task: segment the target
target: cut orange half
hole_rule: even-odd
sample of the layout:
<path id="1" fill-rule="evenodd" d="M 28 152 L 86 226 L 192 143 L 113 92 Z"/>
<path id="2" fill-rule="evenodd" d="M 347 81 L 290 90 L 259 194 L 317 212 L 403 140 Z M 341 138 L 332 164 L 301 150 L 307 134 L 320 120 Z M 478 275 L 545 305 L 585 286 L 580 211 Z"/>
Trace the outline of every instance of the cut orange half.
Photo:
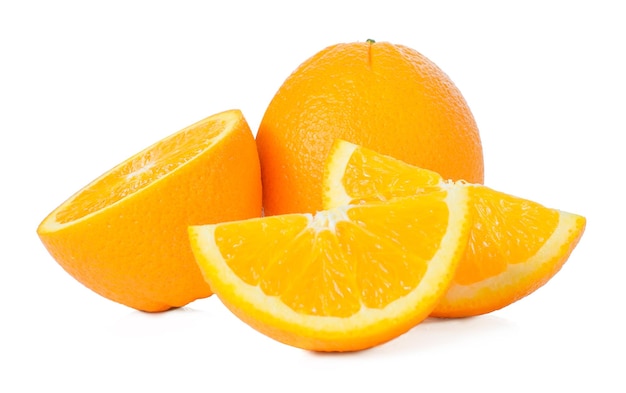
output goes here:
<path id="1" fill-rule="evenodd" d="M 432 316 L 445 317 L 459 317 L 483 314 L 502 308 L 528 295 L 543 285 L 559 271 L 568 258 L 583 234 L 586 222 L 583 216 L 545 207 L 534 202 L 499 192 L 485 186 L 460 182 L 454 183 L 446 181 L 437 173 L 410 165 L 398 160 L 342 140 L 336 140 L 327 159 L 324 181 L 324 209 L 376 200 L 382 201 L 419 194 L 426 194 L 450 187 L 466 189 L 470 196 L 473 221 L 467 249 L 460 263 L 451 286 L 433 312 Z"/>
<path id="2" fill-rule="evenodd" d="M 314 214 L 289 214 L 217 224 L 190 227 L 189 232 L 192 249 L 198 264 L 211 288 L 228 308 L 241 319 L 257 330 L 285 344 L 317 351 L 351 351 L 363 349 L 385 342 L 407 331 L 428 316 L 448 287 L 467 242 L 470 221 L 467 190 L 463 188 L 441 189 L 437 192 L 390 201 L 339 207 Z"/>
<path id="3" fill-rule="evenodd" d="M 261 192 L 260 169 L 254 138 L 241 111 L 231 110 L 216 114 L 179 131 L 136 154 L 99 177 L 71 197 L 48 215 L 36 229 L 40 239 L 57 262 L 78 281 L 102 296 L 138 310 L 153 312 L 183 306 L 196 299 L 209 296 L 212 292 L 201 275 L 189 246 L 187 231 L 189 225 L 256 217 L 261 216 Z"/>

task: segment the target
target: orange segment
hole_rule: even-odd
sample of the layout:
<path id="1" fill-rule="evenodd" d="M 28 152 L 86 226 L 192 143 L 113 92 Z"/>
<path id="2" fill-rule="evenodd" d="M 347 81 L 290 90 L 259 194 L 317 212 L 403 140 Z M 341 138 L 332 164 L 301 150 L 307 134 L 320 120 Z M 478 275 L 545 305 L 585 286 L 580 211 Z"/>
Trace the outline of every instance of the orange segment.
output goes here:
<path id="1" fill-rule="evenodd" d="M 323 183 L 323 204 L 324 208 L 356 203 L 362 199 L 370 199 L 387 200 L 397 197 L 408 196 L 440 189 L 443 179 L 438 173 L 424 169 L 418 170 L 402 161 L 385 156 L 351 143 L 340 140 L 336 140 L 332 146 L 326 162 Z"/>
<path id="2" fill-rule="evenodd" d="M 451 287 L 432 313 L 433 316 L 456 317 L 476 315 L 490 312 L 506 306 L 528 295 L 546 283 L 564 264 L 583 234 L 586 222 L 585 217 L 545 207 L 535 202 L 496 191 L 485 186 L 461 182 L 453 183 L 444 181 L 439 175 L 345 141 L 337 140 L 331 149 L 327 162 L 324 183 L 324 207 L 329 208 L 371 200 L 386 200 L 418 194 L 428 194 L 450 187 L 467 189 L 471 199 L 471 211 L 474 218 L 466 251 L 460 263 Z"/>
<path id="3" fill-rule="evenodd" d="M 465 263 L 460 267 L 456 281 L 462 285 L 472 284 L 506 271 L 510 264 L 518 264 L 527 260 L 538 252 L 547 240 L 558 227 L 560 213 L 555 210 L 545 208 L 537 203 L 508 195 L 483 186 L 472 187 L 471 193 L 474 201 L 473 208 L 476 220 L 471 233 L 472 245 L 466 254 Z M 480 243 L 481 248 L 477 249 L 472 246 Z"/>
<path id="4" fill-rule="evenodd" d="M 189 232 L 193 252 L 206 280 L 225 305 L 241 319 L 264 334 L 289 345 L 319 351 L 346 351 L 364 349 L 389 340 L 405 332 L 427 317 L 449 285 L 466 244 L 470 223 L 467 188 L 454 188 L 428 194 L 399 199 L 389 202 L 375 202 L 337 208 L 312 214 L 289 214 L 209 225 L 191 226 Z"/>
<path id="5" fill-rule="evenodd" d="M 253 136 L 241 112 L 233 110 L 213 115 L 158 142 L 108 171 L 64 202 L 44 219 L 37 230 L 40 239 L 57 262 L 76 279 L 99 294 L 119 303 L 144 311 L 159 311 L 182 306 L 196 299 L 212 294 L 198 269 L 188 244 L 187 225 L 209 223 L 261 216 L 261 194 L 260 169 Z"/>
<path id="6" fill-rule="evenodd" d="M 547 228 L 551 228 L 547 237 L 529 238 L 529 233 L 534 231 L 533 227 L 514 226 L 515 216 L 507 217 L 505 222 L 507 233 L 502 233 L 499 227 L 489 231 L 492 237 L 498 233 L 504 238 L 503 243 L 511 244 L 511 240 L 519 236 L 520 244 L 510 252 L 492 250 L 496 247 L 476 247 L 478 236 L 472 234 L 466 253 L 460 264 L 452 286 L 433 312 L 431 316 L 444 317 L 460 317 L 484 314 L 504 307 L 530 294 L 545 284 L 560 270 L 571 254 L 582 236 L 586 223 L 584 217 L 574 214 L 537 206 L 538 211 L 547 211 L 545 215 L 555 219 L 553 225 L 548 224 Z M 531 243 L 527 250 L 522 246 L 523 242 Z M 477 231 L 474 225 L 472 232 Z"/>

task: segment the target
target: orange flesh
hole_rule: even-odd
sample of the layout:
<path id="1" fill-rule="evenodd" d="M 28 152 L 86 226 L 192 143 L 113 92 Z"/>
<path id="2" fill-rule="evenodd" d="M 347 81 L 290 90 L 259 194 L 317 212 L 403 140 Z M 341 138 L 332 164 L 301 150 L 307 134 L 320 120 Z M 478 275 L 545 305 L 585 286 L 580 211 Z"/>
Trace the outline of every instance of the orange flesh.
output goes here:
<path id="1" fill-rule="evenodd" d="M 426 270 L 428 261 L 433 257 L 447 228 L 448 210 L 444 200 L 446 193 L 441 192 L 410 201 L 391 212 L 381 205 L 353 206 L 345 212 L 345 216 L 319 212 L 315 216 L 290 215 L 269 217 L 264 220 L 252 220 L 243 234 L 241 226 L 223 224 L 216 228 L 215 241 L 222 255 L 233 272 L 248 284 L 260 287 L 266 295 L 280 297 L 283 302 L 295 311 L 310 315 L 345 317 L 353 315 L 363 307 L 380 309 L 411 291 L 417 286 Z M 291 245 L 276 255 L 276 244 L 284 243 L 287 238 Z M 423 226 L 426 230 L 418 234 L 411 227 Z M 390 239 L 379 237 L 375 233 L 390 233 Z M 255 236 L 245 235 L 254 232 Z"/>
<path id="2" fill-rule="evenodd" d="M 526 296 L 546 283 L 563 265 L 583 234 L 586 220 L 581 216 L 545 207 L 535 202 L 503 193 L 478 184 L 446 181 L 438 174 L 339 139 L 333 146 L 326 165 L 324 183 L 324 207 L 329 208 L 349 204 L 357 204 L 372 200 L 389 200 L 394 198 L 433 192 L 444 187 L 463 188 L 470 194 L 472 222 L 467 246 L 456 270 L 452 284 L 431 315 L 439 317 L 462 317 L 490 312 L 503 307 Z"/>
<path id="3" fill-rule="evenodd" d="M 189 160 L 195 157 L 215 142 L 215 137 L 220 136 L 225 127 L 224 122 L 219 120 L 205 123 L 173 135 L 167 139 L 156 144 L 151 148 L 135 156 L 107 173 L 107 175 L 98 179 L 80 192 L 65 209 L 59 211 L 56 217 L 56 221 L 61 224 L 67 223 L 78 219 L 109 206 L 134 193 L 160 178 L 169 174 Z"/>
<path id="4" fill-rule="evenodd" d="M 425 191 L 431 187 L 440 187 L 443 178 L 435 172 L 427 170 L 416 172 L 414 168 L 408 166 L 404 162 L 389 160 L 377 155 L 364 154 L 362 150 L 356 149 L 350 158 L 345 172 L 343 186 L 348 195 L 358 195 L 363 196 L 368 195 L 375 196 L 383 200 L 388 200 L 392 198 L 415 195 L 420 190 Z M 358 178 L 365 178 L 368 180 L 360 183 Z M 373 171 L 368 172 L 367 168 L 373 168 Z"/>
<path id="5" fill-rule="evenodd" d="M 475 218 L 466 252 L 458 268 L 454 282 L 461 285 L 469 285 L 497 275 L 507 270 L 509 264 L 522 263 L 536 253 L 554 231 L 559 221 L 558 211 L 544 207 L 537 203 L 502 193 L 481 185 L 464 184 L 470 189 L 473 202 L 471 206 L 472 213 Z M 347 195 L 358 196 L 349 203 L 357 203 L 361 200 L 372 199 L 364 195 L 371 195 L 378 199 L 385 200 L 433 191 L 440 188 L 444 182 L 442 177 L 434 172 L 409 166 L 406 163 L 360 149 L 355 149 L 346 166 L 342 185 Z"/>
<path id="6" fill-rule="evenodd" d="M 471 231 L 467 250 L 455 276 L 455 282 L 462 285 L 469 285 L 497 275 L 507 270 L 510 264 L 521 263 L 526 261 L 538 251 L 555 230 L 559 220 L 558 212 L 544 207 L 534 202 L 518 198 L 481 186 L 471 186 L 474 200 L 472 207 L 475 219 L 475 223 Z"/>
<path id="7" fill-rule="evenodd" d="M 372 347 L 401 335 L 430 315 L 449 286 L 467 241 L 470 224 L 468 189 L 456 187 L 386 202 L 375 201 L 357 205 L 345 205 L 312 214 L 293 214 L 206 225 L 190 226 L 188 230 L 192 249 L 205 279 L 227 308 L 253 328 L 281 342 L 301 348 L 320 351 L 352 351 Z"/>

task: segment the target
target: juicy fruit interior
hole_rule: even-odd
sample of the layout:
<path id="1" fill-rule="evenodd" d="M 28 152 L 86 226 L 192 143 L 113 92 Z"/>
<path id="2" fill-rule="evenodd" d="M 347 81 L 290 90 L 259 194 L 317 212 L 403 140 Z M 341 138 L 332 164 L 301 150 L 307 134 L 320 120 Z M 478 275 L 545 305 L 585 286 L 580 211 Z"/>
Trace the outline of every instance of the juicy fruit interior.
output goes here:
<path id="1" fill-rule="evenodd" d="M 466 185 L 471 191 L 474 202 L 472 206 L 475 222 L 472 228 L 467 252 L 455 278 L 455 282 L 462 285 L 469 285 L 497 275 L 507 270 L 510 264 L 522 263 L 537 253 L 554 231 L 559 221 L 559 215 L 558 211 L 546 208 L 537 203 L 508 195 L 483 186 Z M 480 253 L 476 252 L 474 245 L 480 244 Z"/>
<path id="2" fill-rule="evenodd" d="M 365 154 L 363 149 L 356 149 L 350 157 L 343 179 L 342 187 L 348 195 L 357 196 L 346 202 L 355 203 L 360 199 L 369 199 L 373 197 L 382 200 L 388 200 L 398 197 L 403 197 L 440 189 L 443 182 L 443 178 L 438 173 L 424 169 L 417 170 L 401 161 L 375 154 Z M 373 168 L 371 172 L 367 172 L 367 168 Z M 367 181 L 358 180 L 365 177 Z"/>
<path id="3" fill-rule="evenodd" d="M 479 184 L 446 181 L 437 174 L 343 140 L 336 140 L 329 155 L 324 180 L 324 204 L 326 208 L 343 204 L 361 203 L 367 200 L 388 200 L 395 197 L 426 193 L 446 187 L 462 188 L 467 190 L 472 202 L 470 208 L 473 219 L 467 247 L 457 269 L 451 286 L 430 315 L 441 317 L 460 317 L 478 315 L 502 308 L 528 295 L 546 283 L 563 265 L 583 234 L 586 222 L 584 217 L 543 206 L 535 202 L 500 192 Z"/>
<path id="4" fill-rule="evenodd" d="M 507 270 L 510 264 L 525 262 L 539 250 L 554 231 L 559 221 L 558 211 L 544 207 L 537 203 L 496 191 L 486 186 L 457 182 L 455 187 L 468 187 L 472 200 L 471 209 L 474 220 L 466 252 L 455 276 L 455 283 L 462 285 L 469 285 L 497 275 Z M 434 172 L 409 165 L 403 162 L 345 142 L 340 141 L 333 146 L 333 159 L 348 161 L 330 163 L 332 172 L 332 165 L 336 165 L 338 174 L 327 173 L 327 181 L 338 182 L 337 174 L 341 175 L 340 184 L 327 184 L 326 207 L 341 203 L 357 203 L 361 200 L 375 198 L 383 200 L 439 190 L 446 183 L 440 175 Z M 342 190 L 338 192 L 331 188 Z"/>
<path id="5" fill-rule="evenodd" d="M 442 192 L 408 202 L 391 213 L 382 205 L 356 206 L 318 213 L 314 216 L 291 215 L 268 217 L 264 220 L 251 220 L 244 234 L 238 225 L 221 225 L 216 229 L 215 239 L 227 264 L 247 284 L 260 287 L 267 296 L 279 296 L 283 302 L 296 312 L 312 315 L 346 317 L 354 314 L 362 308 L 382 308 L 411 291 L 418 285 L 447 228 L 448 210 L 444 200 L 446 193 Z M 276 253 L 276 244 L 280 244 L 290 238 L 289 246 Z M 428 231 L 417 234 L 410 226 L 424 226 Z M 375 234 L 393 233 L 393 241 Z M 358 252 L 351 247 L 360 247 Z M 285 220 L 293 221 L 286 225 Z M 257 236 L 245 236 L 252 233 Z"/>
<path id="6" fill-rule="evenodd" d="M 59 210 L 56 215 L 56 222 L 61 224 L 71 222 L 119 201 L 170 173 L 217 142 L 224 135 L 223 130 L 229 128 L 225 123 L 232 119 L 220 118 L 214 118 L 210 121 L 202 121 L 182 130 L 139 153 L 119 165 L 110 171 L 104 176 L 97 179 L 79 192 L 65 204 L 64 208 Z"/>

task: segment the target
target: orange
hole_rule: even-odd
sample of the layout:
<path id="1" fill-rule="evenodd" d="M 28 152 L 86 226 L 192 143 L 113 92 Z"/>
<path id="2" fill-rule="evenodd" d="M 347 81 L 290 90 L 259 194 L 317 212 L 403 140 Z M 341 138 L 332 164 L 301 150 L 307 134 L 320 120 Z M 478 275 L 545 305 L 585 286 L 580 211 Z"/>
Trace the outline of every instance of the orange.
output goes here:
<path id="1" fill-rule="evenodd" d="M 483 158 L 481 142 L 475 120 L 461 93 L 446 74 L 425 56 L 406 46 L 369 40 L 365 42 L 342 43 L 325 48 L 301 64 L 284 82 L 268 105 L 257 132 L 257 142 L 263 177 L 263 202 L 266 215 L 297 212 L 313 212 L 322 209 L 321 187 L 324 162 L 333 140 L 339 138 L 371 148 L 409 163 L 441 173 L 445 178 L 460 179 L 475 183 L 483 183 Z"/>
<path id="2" fill-rule="evenodd" d="M 459 182 L 453 183 L 445 180 L 437 173 L 412 166 L 401 161 L 339 139 L 331 149 L 326 167 L 325 178 L 324 207 L 329 208 L 371 200 L 385 200 L 417 194 L 428 194 L 450 186 L 467 189 L 471 199 L 471 208 L 474 219 L 467 249 L 460 263 L 450 288 L 431 314 L 440 317 L 460 317 L 484 314 L 504 307 L 530 294 L 550 280 L 562 267 L 579 241 L 585 229 L 586 221 L 583 216 L 545 207 L 535 202 L 503 193 L 481 185 Z"/>
<path id="3" fill-rule="evenodd" d="M 97 293 L 111 300 L 139 310 L 154 312 L 182 306 L 196 299 L 209 296 L 211 292 L 196 264 L 189 246 L 187 227 L 193 224 L 210 223 L 261 216 L 261 193 L 260 170 L 254 138 L 240 110 L 230 110 L 206 118 L 158 142 L 113 168 L 76 193 L 47 216 L 37 229 L 39 237 L 53 258 L 74 278 Z"/>
<path id="4" fill-rule="evenodd" d="M 448 286 L 465 247 L 471 221 L 466 189 L 458 188 L 384 202 L 341 207 L 315 213 L 294 213 L 232 222 L 189 227 L 192 248 L 205 278 L 222 302 L 241 319 L 257 330 L 285 344 L 316 351 L 354 351 L 378 345 L 402 334 L 427 317 Z"/>

